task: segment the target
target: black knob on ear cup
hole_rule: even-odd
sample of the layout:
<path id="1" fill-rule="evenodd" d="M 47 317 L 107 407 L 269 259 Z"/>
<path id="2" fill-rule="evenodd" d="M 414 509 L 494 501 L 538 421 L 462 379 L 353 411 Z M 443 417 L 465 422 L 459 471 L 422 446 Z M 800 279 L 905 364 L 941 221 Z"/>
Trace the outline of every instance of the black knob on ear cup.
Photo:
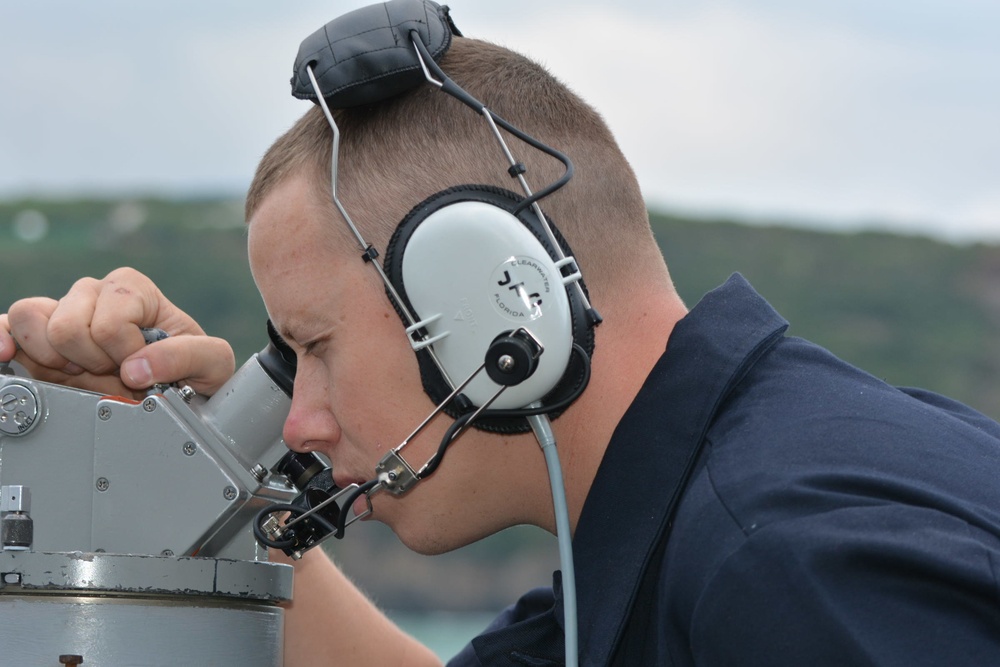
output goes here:
<path id="1" fill-rule="evenodd" d="M 517 330 L 499 335 L 491 344 L 485 357 L 485 369 L 490 378 L 498 384 L 505 386 L 513 386 L 519 384 L 529 378 L 534 372 L 537 367 L 538 358 L 542 350 L 534 340 L 523 330 Z"/>

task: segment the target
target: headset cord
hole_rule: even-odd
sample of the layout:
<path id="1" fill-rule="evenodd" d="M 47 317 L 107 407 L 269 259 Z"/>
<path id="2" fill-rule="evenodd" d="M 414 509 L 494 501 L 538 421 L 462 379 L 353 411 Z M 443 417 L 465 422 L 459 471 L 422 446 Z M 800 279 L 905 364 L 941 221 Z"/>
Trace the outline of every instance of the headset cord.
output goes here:
<path id="1" fill-rule="evenodd" d="M 576 585 L 570 526 L 562 471 L 554 434 L 549 420 L 545 414 L 528 416 L 528 420 L 540 445 L 546 461 L 553 501 L 562 577 L 565 649 L 565 663 L 567 667 L 576 667 L 578 663 L 578 643 Z"/>

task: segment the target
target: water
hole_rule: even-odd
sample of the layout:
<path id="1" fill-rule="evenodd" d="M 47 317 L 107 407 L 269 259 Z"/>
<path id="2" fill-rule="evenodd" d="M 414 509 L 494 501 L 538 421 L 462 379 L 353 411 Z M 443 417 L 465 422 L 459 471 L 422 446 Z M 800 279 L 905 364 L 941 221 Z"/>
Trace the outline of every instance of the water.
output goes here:
<path id="1" fill-rule="evenodd" d="M 438 655 L 442 660 L 446 661 L 455 655 L 474 637 L 481 633 L 496 616 L 496 612 L 396 612 L 390 611 L 386 614 L 405 631 L 418 639 Z"/>

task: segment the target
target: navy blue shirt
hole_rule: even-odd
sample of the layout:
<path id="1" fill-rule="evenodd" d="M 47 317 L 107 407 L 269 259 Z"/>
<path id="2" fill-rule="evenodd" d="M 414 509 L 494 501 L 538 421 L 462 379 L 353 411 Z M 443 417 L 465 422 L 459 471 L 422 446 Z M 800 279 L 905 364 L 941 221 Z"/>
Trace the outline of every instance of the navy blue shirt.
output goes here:
<path id="1" fill-rule="evenodd" d="M 928 392 L 894 388 L 803 340 L 784 336 L 787 323 L 738 275 L 708 295 L 674 328 L 665 351 L 617 428 L 586 501 L 574 538 L 581 665 L 1000 665 L 1000 425 L 965 406 Z M 530 591 L 449 665 L 559 665 L 564 657 L 559 573 L 552 588 Z M 690 477 L 674 516 L 669 510 L 690 469 Z"/>

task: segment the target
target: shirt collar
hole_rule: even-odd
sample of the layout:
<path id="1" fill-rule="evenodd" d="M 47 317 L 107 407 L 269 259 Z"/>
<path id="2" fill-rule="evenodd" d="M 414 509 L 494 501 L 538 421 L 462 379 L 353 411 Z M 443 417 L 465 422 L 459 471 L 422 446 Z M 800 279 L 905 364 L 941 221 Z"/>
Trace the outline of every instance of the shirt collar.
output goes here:
<path id="1" fill-rule="evenodd" d="M 734 274 L 725 284 L 705 296 L 672 330 L 666 349 L 615 430 L 583 508 L 574 539 L 580 642 L 580 654 L 593 664 L 607 664 L 626 623 L 642 574 L 667 526 L 673 498 L 679 494 L 705 434 L 721 402 L 752 365 L 782 335 L 788 325 L 739 274 Z"/>

